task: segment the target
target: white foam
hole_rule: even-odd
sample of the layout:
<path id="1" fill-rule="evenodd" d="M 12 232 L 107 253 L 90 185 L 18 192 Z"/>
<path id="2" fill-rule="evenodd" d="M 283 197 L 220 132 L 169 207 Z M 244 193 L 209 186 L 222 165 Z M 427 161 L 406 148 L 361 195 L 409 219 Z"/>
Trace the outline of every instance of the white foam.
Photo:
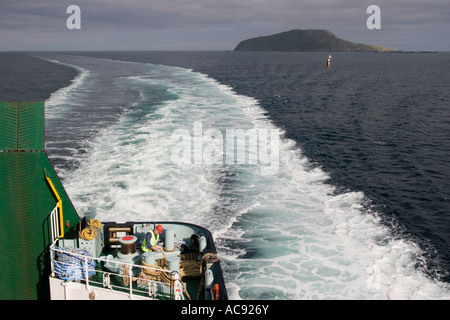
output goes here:
<path id="1" fill-rule="evenodd" d="M 312 168 L 293 141 L 284 139 L 280 130 L 280 167 L 276 175 L 260 176 L 256 167 L 251 165 L 235 166 L 173 163 L 170 156 L 175 144 L 171 139 L 171 133 L 178 128 L 192 130 L 194 122 L 201 119 L 205 128 L 276 128 L 267 118 L 255 99 L 235 94 L 231 88 L 220 84 L 204 75 L 183 69 L 142 64 L 143 68 L 149 68 L 148 74 L 120 79 L 124 87 L 129 86 L 140 91 L 142 100 L 133 106 L 142 107 L 151 96 L 149 89 L 156 86 L 175 97 L 152 108 L 143 119 L 132 119 L 133 108 L 125 112 L 118 123 L 103 130 L 96 140 L 91 142 L 90 152 L 82 159 L 82 165 L 77 171 L 66 173 L 66 188 L 79 212 L 103 220 L 180 220 L 203 225 L 212 231 L 222 258 L 230 298 L 238 299 L 450 299 L 448 286 L 429 279 L 414 268 L 414 264 L 422 255 L 415 243 L 391 238 L 386 228 L 380 225 L 377 214 L 364 208 L 365 196 L 357 192 L 334 195 L 333 187 L 324 183 L 328 177 L 320 168 Z"/>
<path id="2" fill-rule="evenodd" d="M 52 93 L 49 98 L 45 101 L 46 111 L 46 119 L 51 119 L 63 116 L 65 109 L 69 105 L 73 106 L 77 104 L 77 99 L 74 99 L 73 92 L 78 88 L 85 83 L 85 82 L 90 76 L 89 70 L 78 66 L 61 62 L 57 60 L 40 57 L 45 60 L 58 64 L 67 66 L 75 69 L 79 72 L 77 76 L 73 79 L 69 85 L 58 90 Z"/>

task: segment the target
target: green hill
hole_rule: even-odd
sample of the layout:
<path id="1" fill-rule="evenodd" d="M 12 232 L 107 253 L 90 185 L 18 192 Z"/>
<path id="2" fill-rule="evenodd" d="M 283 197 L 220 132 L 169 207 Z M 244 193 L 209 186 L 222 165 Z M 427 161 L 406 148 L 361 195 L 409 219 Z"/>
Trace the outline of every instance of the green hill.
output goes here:
<path id="1" fill-rule="evenodd" d="M 338 38 L 331 32 L 327 30 L 302 30 L 298 29 L 267 36 L 263 36 L 249 39 L 240 42 L 233 51 L 262 51 L 315 52 L 396 52 L 397 50 L 379 46 L 363 44 L 358 44 Z"/>

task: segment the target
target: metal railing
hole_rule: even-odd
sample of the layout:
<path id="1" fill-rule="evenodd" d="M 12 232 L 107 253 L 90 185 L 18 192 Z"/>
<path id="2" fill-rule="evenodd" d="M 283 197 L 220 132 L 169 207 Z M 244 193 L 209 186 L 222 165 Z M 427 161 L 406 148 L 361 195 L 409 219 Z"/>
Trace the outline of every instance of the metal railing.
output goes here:
<path id="1" fill-rule="evenodd" d="M 51 228 L 50 233 L 51 231 L 51 238 L 53 244 L 60 235 L 60 231 L 59 214 L 59 206 L 57 203 L 55 207 L 51 212 L 50 215 Z"/>
<path id="2" fill-rule="evenodd" d="M 101 265 L 107 262 L 112 263 L 108 259 L 92 257 L 92 256 L 69 251 L 57 247 L 58 238 L 50 247 L 51 273 L 51 277 L 58 277 L 64 280 L 59 273 L 61 267 L 74 268 L 71 272 L 75 275 L 65 281 L 74 281 L 84 283 L 86 290 L 90 290 L 94 287 L 98 287 L 121 293 L 127 293 L 131 298 L 137 294 L 141 298 L 151 299 L 184 300 L 183 286 L 179 280 L 179 276 L 178 272 L 141 265 L 137 265 L 116 260 L 112 261 L 113 263 L 122 265 L 123 274 L 104 270 Z M 147 270 L 154 272 L 166 273 L 166 279 L 170 277 L 172 283 L 148 279 L 144 277 L 139 276 L 133 276 L 133 271 L 138 269 L 142 271 Z M 80 262 L 79 265 L 75 266 L 69 262 L 72 258 Z M 159 291 L 158 288 L 166 288 L 166 291 Z M 96 267 L 92 268 L 94 260 Z M 66 256 L 62 260 L 61 256 Z"/>

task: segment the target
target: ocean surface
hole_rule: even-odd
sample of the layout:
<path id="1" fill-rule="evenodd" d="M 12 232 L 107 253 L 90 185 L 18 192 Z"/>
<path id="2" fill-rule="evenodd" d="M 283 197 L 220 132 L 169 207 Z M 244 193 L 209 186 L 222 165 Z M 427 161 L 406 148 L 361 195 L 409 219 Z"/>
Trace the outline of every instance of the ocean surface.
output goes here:
<path id="1" fill-rule="evenodd" d="M 205 226 L 213 233 L 222 263 L 230 299 L 286 299 L 305 300 L 338 299 L 450 299 L 450 72 L 450 53 L 332 53 L 331 67 L 326 67 L 327 53 L 186 52 L 87 52 L 37 53 L 0 53 L 0 101 L 46 100 L 46 150 L 79 214 L 101 220 L 180 220 Z"/>

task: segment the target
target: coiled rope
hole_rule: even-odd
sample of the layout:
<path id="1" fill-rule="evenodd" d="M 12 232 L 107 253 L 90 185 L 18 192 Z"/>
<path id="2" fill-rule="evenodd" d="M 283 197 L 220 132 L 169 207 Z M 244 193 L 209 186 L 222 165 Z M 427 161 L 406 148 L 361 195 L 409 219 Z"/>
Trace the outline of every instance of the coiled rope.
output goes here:
<path id="1" fill-rule="evenodd" d="M 216 253 L 208 253 L 203 255 L 201 261 L 197 261 L 198 252 L 195 252 L 187 254 L 181 254 L 180 267 L 180 278 L 186 277 L 191 278 L 201 277 L 201 281 L 199 287 L 197 295 L 197 300 L 198 300 L 204 281 L 204 277 L 203 270 L 208 268 L 208 264 L 219 261 Z M 140 265 L 144 266 L 141 271 L 138 278 L 133 278 L 134 282 L 137 280 L 139 285 L 144 285 L 150 281 L 160 281 L 173 286 L 173 280 L 167 271 L 167 258 L 162 247 L 161 250 L 165 258 L 158 261 L 156 265 L 150 265 L 142 261 Z M 180 280 L 188 299 L 192 300 L 186 288 L 185 283 Z M 126 276 L 127 280 L 123 279 L 127 287 L 129 283 L 129 278 Z M 124 274 L 128 275 L 128 272 L 124 270 Z"/>
<path id="2" fill-rule="evenodd" d="M 96 219 L 90 219 L 87 224 L 87 227 L 81 231 L 79 235 L 80 237 L 81 238 L 85 240 L 93 240 L 97 235 L 102 225 L 100 221 Z"/>
<path id="3" fill-rule="evenodd" d="M 167 259 L 164 259 L 163 262 L 164 266 L 152 265 L 147 264 L 143 261 L 140 263 L 146 268 L 142 268 L 138 278 L 133 278 L 133 281 L 137 280 L 139 285 L 144 285 L 148 283 L 148 281 L 156 281 L 163 282 L 173 287 L 174 285 L 174 280 L 169 274 L 165 265 Z M 179 280 L 189 301 L 191 298 L 183 281 Z M 128 269 L 126 272 L 124 267 L 124 283 L 127 287 L 129 283 L 128 276 Z"/>

